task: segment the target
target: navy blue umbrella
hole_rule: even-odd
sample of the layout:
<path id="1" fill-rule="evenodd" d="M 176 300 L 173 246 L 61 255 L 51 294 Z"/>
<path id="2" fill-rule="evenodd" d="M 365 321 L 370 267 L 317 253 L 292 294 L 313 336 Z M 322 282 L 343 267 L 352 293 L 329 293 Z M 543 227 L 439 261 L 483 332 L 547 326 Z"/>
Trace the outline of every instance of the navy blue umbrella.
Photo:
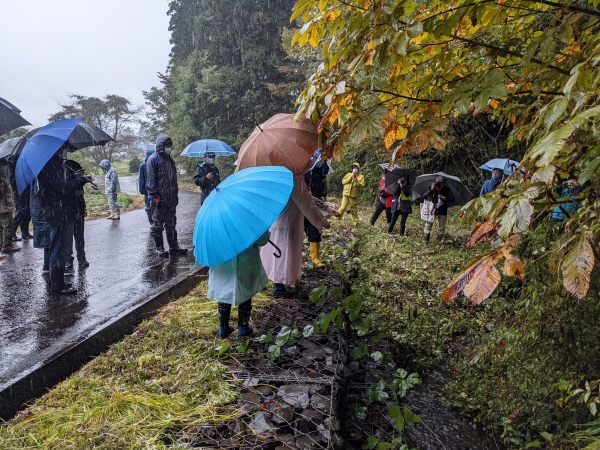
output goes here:
<path id="1" fill-rule="evenodd" d="M 110 141 L 115 141 L 108 134 L 96 127 L 84 122 L 82 118 L 57 120 L 45 126 L 28 139 L 17 161 L 15 172 L 15 177 L 19 194 L 33 181 L 56 152 L 66 143 L 71 151 L 95 145 L 104 145 Z"/>

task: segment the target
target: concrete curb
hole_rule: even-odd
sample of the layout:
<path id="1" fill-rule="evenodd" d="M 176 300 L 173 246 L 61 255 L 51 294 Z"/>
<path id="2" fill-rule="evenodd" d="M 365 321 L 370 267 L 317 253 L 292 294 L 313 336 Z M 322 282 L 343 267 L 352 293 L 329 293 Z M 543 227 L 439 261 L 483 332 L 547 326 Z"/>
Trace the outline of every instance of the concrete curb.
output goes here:
<path id="1" fill-rule="evenodd" d="M 166 284 L 156 293 L 149 297 L 142 303 L 130 309 L 106 324 L 100 329 L 86 337 L 81 341 L 56 353 L 52 358 L 17 379 L 11 381 L 0 393 L 0 420 L 9 420 L 23 407 L 25 403 L 44 394 L 49 389 L 75 372 L 83 365 L 104 351 L 111 345 L 132 332 L 135 326 L 155 314 L 163 306 L 180 297 L 187 295 L 202 280 L 206 278 L 208 270 L 206 267 L 200 267 L 187 274 L 177 277 Z"/>

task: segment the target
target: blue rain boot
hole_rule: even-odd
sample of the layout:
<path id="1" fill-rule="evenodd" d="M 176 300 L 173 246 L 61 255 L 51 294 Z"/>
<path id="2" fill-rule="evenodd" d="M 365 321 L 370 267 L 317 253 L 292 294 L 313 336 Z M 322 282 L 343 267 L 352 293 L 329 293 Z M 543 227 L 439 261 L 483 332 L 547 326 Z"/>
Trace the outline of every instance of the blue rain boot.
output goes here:
<path id="1" fill-rule="evenodd" d="M 221 338 L 225 338 L 231 334 L 235 329 L 229 325 L 229 321 L 231 309 L 231 305 L 226 303 L 218 302 L 218 313 L 219 321 L 220 327 L 219 325 L 218 333 Z"/>
<path id="2" fill-rule="evenodd" d="M 253 334 L 253 328 L 249 321 L 251 313 L 252 307 L 252 298 L 238 306 L 238 336 L 248 336 Z"/>

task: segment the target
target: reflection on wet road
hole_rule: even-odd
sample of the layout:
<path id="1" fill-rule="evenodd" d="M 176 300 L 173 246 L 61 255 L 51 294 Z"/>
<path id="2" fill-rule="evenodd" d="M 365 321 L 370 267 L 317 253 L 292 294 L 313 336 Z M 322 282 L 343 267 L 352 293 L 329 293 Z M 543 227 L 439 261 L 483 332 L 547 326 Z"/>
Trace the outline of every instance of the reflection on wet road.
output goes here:
<path id="1" fill-rule="evenodd" d="M 75 276 L 66 278 L 67 283 L 72 282 L 79 289 L 76 296 L 49 296 L 48 291 L 48 276 L 42 274 L 43 250 L 33 248 L 31 241 L 20 242 L 23 251 L 12 254 L 0 263 L 0 391 L 10 381 L 38 366 L 58 352 L 67 348 L 141 302 L 167 281 L 190 271 L 195 264 L 191 253 L 186 257 L 160 258 L 156 256 L 145 211 L 139 210 L 121 214 L 121 221 L 94 220 L 85 223 L 86 255 L 91 267 L 79 270 L 75 262 Z M 199 194 L 181 192 L 177 211 L 178 221 L 177 227 L 180 246 L 190 248 L 194 221 L 200 202 Z"/>

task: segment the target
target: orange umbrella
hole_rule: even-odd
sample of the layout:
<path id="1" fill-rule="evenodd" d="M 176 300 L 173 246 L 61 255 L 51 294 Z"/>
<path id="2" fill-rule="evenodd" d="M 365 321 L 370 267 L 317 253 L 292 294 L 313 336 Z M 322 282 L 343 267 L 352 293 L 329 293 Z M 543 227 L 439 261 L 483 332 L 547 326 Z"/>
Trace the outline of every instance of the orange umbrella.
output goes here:
<path id="1" fill-rule="evenodd" d="M 250 167 L 265 166 L 284 166 L 297 175 L 302 174 L 307 164 L 318 145 L 318 134 L 316 126 L 312 121 L 303 117 L 298 121 L 294 121 L 294 114 L 276 114 L 261 125 L 257 126 L 250 136 L 242 145 L 239 152 L 238 165 L 240 170 Z"/>

